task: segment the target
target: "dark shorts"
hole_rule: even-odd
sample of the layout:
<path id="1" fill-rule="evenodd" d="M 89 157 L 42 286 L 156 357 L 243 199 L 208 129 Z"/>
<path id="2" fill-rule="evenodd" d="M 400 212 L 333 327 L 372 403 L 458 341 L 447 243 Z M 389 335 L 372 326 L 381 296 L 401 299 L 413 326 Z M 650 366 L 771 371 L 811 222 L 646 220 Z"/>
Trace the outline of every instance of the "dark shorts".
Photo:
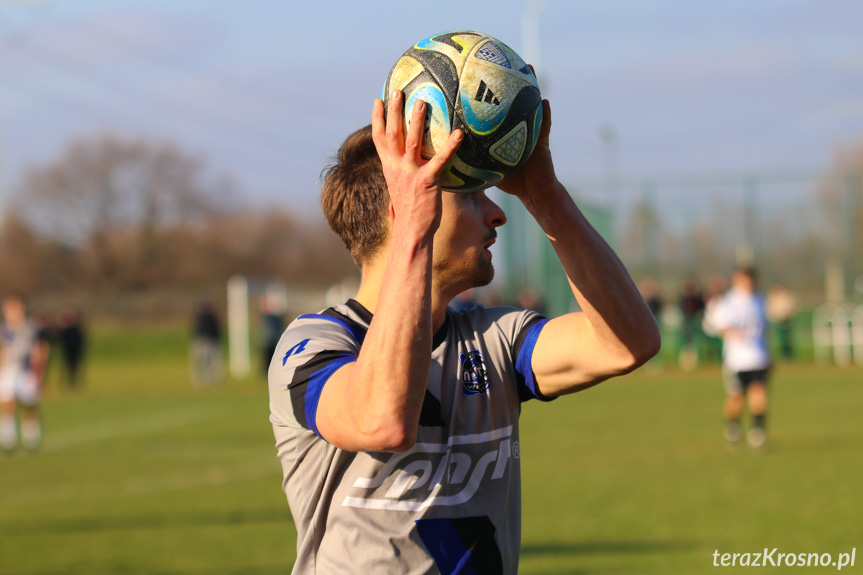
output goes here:
<path id="1" fill-rule="evenodd" d="M 737 395 L 745 393 L 751 384 L 758 382 L 766 386 L 768 382 L 768 378 L 770 370 L 768 367 L 764 369 L 737 372 L 730 374 L 726 382 L 726 391 L 732 395 Z"/>

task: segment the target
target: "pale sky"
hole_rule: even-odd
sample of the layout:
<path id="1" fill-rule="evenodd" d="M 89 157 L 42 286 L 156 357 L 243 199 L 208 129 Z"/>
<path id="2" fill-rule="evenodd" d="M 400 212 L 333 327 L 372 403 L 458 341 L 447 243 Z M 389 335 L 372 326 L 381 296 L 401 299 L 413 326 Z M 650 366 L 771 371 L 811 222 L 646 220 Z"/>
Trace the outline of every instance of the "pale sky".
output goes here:
<path id="1" fill-rule="evenodd" d="M 433 34 L 456 29 L 476 30 L 499 38 L 534 63 L 553 112 L 552 144 L 560 177 L 567 182 L 597 181 L 606 167 L 600 129 L 612 125 L 616 136 L 616 169 L 624 175 L 739 172 L 744 170 L 817 169 L 829 167 L 835 147 L 863 140 L 863 3 L 855 0 L 595 1 L 531 1 L 540 35 L 538 54 L 531 54 L 522 37 L 527 0 L 408 2 L 361 1 L 71 0 L 0 0 L 0 193 L 6 197 L 26 168 L 53 160 L 70 139 L 104 132 L 169 140 L 203 159 L 213 174 L 232 176 L 248 206 L 279 205 L 302 213 L 317 212 L 318 177 L 346 134 L 370 121 L 371 108 L 393 63 L 410 45 Z"/>

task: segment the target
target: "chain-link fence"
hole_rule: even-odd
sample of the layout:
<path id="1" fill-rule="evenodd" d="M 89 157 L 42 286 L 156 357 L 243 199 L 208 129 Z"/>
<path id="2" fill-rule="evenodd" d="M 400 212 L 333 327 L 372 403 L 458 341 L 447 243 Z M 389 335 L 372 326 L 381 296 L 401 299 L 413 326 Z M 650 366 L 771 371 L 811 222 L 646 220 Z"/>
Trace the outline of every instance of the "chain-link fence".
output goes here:
<path id="1" fill-rule="evenodd" d="M 687 311 L 687 298 L 705 299 L 726 288 L 728 275 L 736 265 L 753 265 L 758 271 L 761 290 L 769 294 L 782 290 L 791 309 L 773 318 L 773 339 L 778 353 L 784 355 L 788 340 L 794 344 L 793 355 L 813 359 L 819 345 L 813 335 L 815 309 L 824 304 L 849 306 L 863 304 L 863 178 L 859 172 L 786 170 L 782 171 L 602 179 L 574 183 L 569 188 L 590 221 L 613 246 L 637 282 L 663 303 L 660 317 L 666 335 L 664 355 L 675 358 L 689 348 L 700 361 L 718 359 L 717 345 L 700 331 L 697 302 L 694 316 Z M 546 312 L 552 316 L 572 310 L 574 303 L 563 272 L 546 237 L 532 220 L 507 197 L 501 199 L 510 223 L 500 230 L 503 247 L 503 289 L 506 299 L 516 301 L 519 293 L 528 287 L 536 290 Z"/>

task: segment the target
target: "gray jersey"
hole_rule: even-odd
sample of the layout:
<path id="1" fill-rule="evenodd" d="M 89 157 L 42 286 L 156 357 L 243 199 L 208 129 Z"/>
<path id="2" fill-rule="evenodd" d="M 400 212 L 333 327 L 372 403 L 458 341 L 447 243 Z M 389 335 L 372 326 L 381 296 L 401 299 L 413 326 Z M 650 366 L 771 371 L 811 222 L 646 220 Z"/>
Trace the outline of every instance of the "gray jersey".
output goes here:
<path id="1" fill-rule="evenodd" d="M 519 417 L 522 402 L 532 398 L 544 399 L 535 387 L 530 357 L 545 319 L 532 312 L 505 307 L 486 308 L 480 305 L 457 313 L 449 308 L 445 324 L 434 337 L 431 367 L 415 446 L 405 453 L 351 452 L 333 447 L 318 435 L 314 417 L 322 388 L 334 371 L 357 358 L 372 315 L 354 300 L 316 314 L 302 316 L 290 325 L 281 339 L 269 371 L 271 421 L 284 474 L 283 485 L 298 532 L 295 573 L 412 573 L 517 573 L 520 544 L 521 504 Z"/>

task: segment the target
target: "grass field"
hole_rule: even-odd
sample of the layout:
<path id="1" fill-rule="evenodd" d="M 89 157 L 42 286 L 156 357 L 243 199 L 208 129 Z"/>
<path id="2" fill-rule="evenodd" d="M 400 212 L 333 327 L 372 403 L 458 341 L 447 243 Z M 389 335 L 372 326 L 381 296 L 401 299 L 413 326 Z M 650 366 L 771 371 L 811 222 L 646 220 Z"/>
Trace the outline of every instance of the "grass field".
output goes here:
<path id="1" fill-rule="evenodd" d="M 523 410 L 521 453 L 524 480 L 522 574 L 642 573 L 681 574 L 715 572 L 713 553 L 759 552 L 776 546 L 781 553 L 857 553 L 855 566 L 842 572 L 863 572 L 863 370 L 802 365 L 778 367 L 772 386 L 769 452 L 727 451 L 720 437 L 721 384 L 718 368 L 710 366 L 686 374 L 670 367 L 657 374 L 638 373 L 548 405 L 531 402 Z M 254 377 L 206 391 L 193 390 L 188 381 L 184 332 L 179 328 L 131 331 L 114 328 L 97 332 L 84 393 L 70 393 L 52 383 L 44 407 L 46 437 L 41 452 L 0 458 L 0 572 L 4 575 L 198 574 L 253 575 L 290 572 L 295 552 L 295 531 L 280 486 L 263 379 Z M 836 567 L 803 567 L 802 572 L 834 572 Z M 749 571 L 728 567 L 719 572 Z"/>

